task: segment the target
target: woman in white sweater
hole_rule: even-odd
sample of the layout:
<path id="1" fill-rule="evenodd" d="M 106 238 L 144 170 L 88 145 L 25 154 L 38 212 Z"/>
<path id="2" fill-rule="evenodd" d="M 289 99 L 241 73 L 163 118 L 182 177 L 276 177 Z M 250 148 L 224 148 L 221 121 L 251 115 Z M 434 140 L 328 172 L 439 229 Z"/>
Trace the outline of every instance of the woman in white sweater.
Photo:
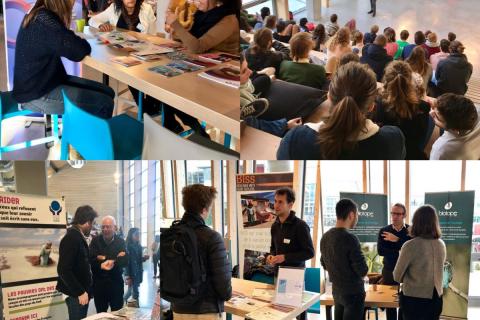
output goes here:
<path id="1" fill-rule="evenodd" d="M 408 241 L 402 246 L 399 257 L 393 273 L 394 280 L 402 284 L 400 296 L 400 308 L 403 315 L 403 320 L 435 320 L 439 319 L 443 306 L 443 268 L 446 257 L 446 248 L 444 242 L 440 239 L 441 233 L 438 217 L 435 208 L 429 205 L 424 205 L 416 210 L 413 219 L 410 234 L 414 239 Z"/>
<path id="2" fill-rule="evenodd" d="M 156 18 L 153 10 L 151 6 L 142 0 L 114 0 L 112 4 L 104 11 L 92 17 L 89 21 L 89 26 L 99 29 L 104 32 L 113 30 L 115 27 L 148 34 L 152 35 L 156 35 Z"/>

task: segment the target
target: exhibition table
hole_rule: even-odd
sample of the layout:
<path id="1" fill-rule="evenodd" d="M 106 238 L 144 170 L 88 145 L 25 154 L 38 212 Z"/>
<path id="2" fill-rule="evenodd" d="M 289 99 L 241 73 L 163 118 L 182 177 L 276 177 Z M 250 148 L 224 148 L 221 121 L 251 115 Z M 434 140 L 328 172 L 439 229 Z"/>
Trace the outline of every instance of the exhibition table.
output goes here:
<path id="1" fill-rule="evenodd" d="M 85 37 L 92 47 L 91 55 L 87 56 L 81 63 L 104 74 L 104 78 L 111 77 L 196 118 L 237 138 L 240 136 L 239 90 L 199 77 L 198 74 L 208 69 L 192 72 L 188 72 L 181 75 L 168 78 L 147 69 L 160 65 L 164 65 L 172 61 L 166 57 L 158 61 L 150 62 L 143 62 L 138 65 L 127 67 L 111 61 L 112 58 L 126 55 L 128 54 L 117 49 L 113 49 L 98 41 L 95 36 L 99 30 L 85 27 Z M 173 41 L 154 36 L 150 36 L 138 33 L 130 33 L 139 39 L 156 44 L 166 44 L 173 43 Z M 239 66 L 238 62 L 230 61 L 210 68 L 215 68 L 221 65 L 230 65 Z"/>
<path id="2" fill-rule="evenodd" d="M 365 303 L 365 307 L 399 308 L 398 297 L 398 286 L 376 285 L 376 290 L 374 290 L 375 286 L 373 285 L 369 285 L 369 289 L 366 293 Z M 327 320 L 332 320 L 331 308 L 334 304 L 334 300 L 332 294 L 325 293 L 320 296 L 320 304 L 326 306 L 326 314 Z"/>
<path id="3" fill-rule="evenodd" d="M 275 305 L 267 299 L 254 298 L 253 295 L 255 289 L 265 289 L 269 291 L 274 291 L 275 287 L 273 285 L 241 279 L 232 278 L 232 282 L 233 294 L 232 299 L 225 303 L 225 312 L 249 319 L 256 320 L 282 320 L 293 319 L 308 309 L 317 302 L 319 301 L 320 297 L 319 293 L 304 291 L 303 293 L 302 306 L 297 308 Z"/>
<path id="4" fill-rule="evenodd" d="M 125 307 L 118 311 L 107 313 L 105 312 L 92 315 L 84 319 L 87 320 L 100 320 L 115 319 L 119 320 L 123 319 L 123 320 L 127 319 L 132 320 L 151 320 L 152 310 L 147 308 L 137 308 Z"/>

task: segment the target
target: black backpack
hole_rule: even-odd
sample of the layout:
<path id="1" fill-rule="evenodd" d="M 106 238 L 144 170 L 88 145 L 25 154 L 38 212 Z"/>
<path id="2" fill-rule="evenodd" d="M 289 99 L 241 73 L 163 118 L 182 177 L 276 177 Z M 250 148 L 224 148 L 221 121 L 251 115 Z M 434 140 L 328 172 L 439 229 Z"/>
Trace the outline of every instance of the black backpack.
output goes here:
<path id="1" fill-rule="evenodd" d="M 206 289 L 206 272 L 203 258 L 200 253 L 195 229 L 207 226 L 203 225 L 193 225 L 179 221 L 174 221 L 169 229 L 161 233 L 160 242 L 160 294 L 162 298 L 172 303 L 193 304 L 203 297 Z"/>

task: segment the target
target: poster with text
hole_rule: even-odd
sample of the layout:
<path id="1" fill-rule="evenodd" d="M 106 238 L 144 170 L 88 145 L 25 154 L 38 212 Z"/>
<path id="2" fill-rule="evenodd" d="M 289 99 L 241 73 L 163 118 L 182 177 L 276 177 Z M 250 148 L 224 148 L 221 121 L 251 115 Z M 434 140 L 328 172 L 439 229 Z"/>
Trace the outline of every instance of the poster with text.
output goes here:
<path id="1" fill-rule="evenodd" d="M 0 193 L 0 240 L 2 244 L 0 248 L 0 268 L 3 308 L 4 318 L 8 320 L 19 319 L 66 319 L 66 307 L 61 294 L 55 290 L 57 278 L 57 266 L 59 258 L 59 244 L 66 231 L 66 224 L 67 220 L 64 200 L 39 196 L 10 193 Z"/>
<path id="2" fill-rule="evenodd" d="M 340 192 L 340 199 L 348 198 L 354 201 L 358 207 L 358 217 L 359 215 L 357 226 L 351 231 L 358 237 L 360 242 L 377 242 L 377 239 L 380 229 L 389 224 L 388 217 L 388 202 L 387 195 L 381 194 L 359 193 Z"/>
<path id="3" fill-rule="evenodd" d="M 236 188 L 238 196 L 238 202 L 237 206 L 239 231 L 239 258 L 240 273 L 243 277 L 246 262 L 249 267 L 253 264 L 257 264 L 257 266 L 266 266 L 260 259 L 270 252 L 270 246 L 271 242 L 270 229 L 276 218 L 273 206 L 275 190 L 284 187 L 293 187 L 293 173 L 265 173 L 260 174 L 240 174 L 236 176 Z M 249 277 L 255 278 L 257 275 L 271 277 L 269 269 L 263 274 L 254 274 L 248 267 Z"/>
<path id="4" fill-rule="evenodd" d="M 443 316 L 467 319 L 471 252 L 475 191 L 466 191 L 464 192 L 451 192 L 425 193 L 425 204 L 429 204 L 436 208 L 439 218 L 440 225 L 442 232 L 442 240 L 446 243 L 447 253 L 446 262 L 444 266 L 444 274 Z"/>

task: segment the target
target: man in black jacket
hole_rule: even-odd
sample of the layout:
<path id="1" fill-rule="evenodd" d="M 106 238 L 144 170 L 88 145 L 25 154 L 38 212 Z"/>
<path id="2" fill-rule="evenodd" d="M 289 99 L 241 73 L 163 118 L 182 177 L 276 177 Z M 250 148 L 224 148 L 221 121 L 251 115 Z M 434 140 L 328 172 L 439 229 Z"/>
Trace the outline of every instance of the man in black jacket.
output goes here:
<path id="1" fill-rule="evenodd" d="M 450 54 L 447 58 L 439 62 L 435 73 L 435 77 L 437 81 L 435 96 L 439 96 L 445 93 L 452 93 L 464 96 L 468 89 L 467 83 L 469 82 L 471 77 L 473 68 L 472 64 L 468 61 L 467 57 L 464 53 L 465 48 L 461 42 L 457 41 L 452 41 L 449 48 Z"/>
<path id="2" fill-rule="evenodd" d="M 367 275 L 368 268 L 357 237 L 347 230 L 354 228 L 358 221 L 358 216 L 357 205 L 351 199 L 341 199 L 336 205 L 336 213 L 337 219 L 336 226 L 327 231 L 323 236 L 320 243 L 321 257 L 321 265 L 328 271 L 332 286 L 335 305 L 335 319 L 354 320 L 359 320 L 364 319 L 364 311 L 365 291 L 363 278 Z"/>
<path id="3" fill-rule="evenodd" d="M 59 259 L 57 269 L 59 278 L 57 284 L 56 289 L 64 294 L 68 296 L 66 302 L 70 320 L 79 320 L 85 318 L 87 314 L 89 301 L 89 293 L 92 283 L 92 275 L 89 260 L 89 250 L 86 238 L 90 233 L 94 220 L 98 216 L 95 210 L 91 207 L 87 205 L 77 208 L 72 222 L 72 226 L 68 229 L 66 235 L 62 238 L 59 248 Z"/>
<path id="4" fill-rule="evenodd" d="M 196 315 L 202 315 L 202 320 L 216 320 L 221 319 L 221 315 L 224 311 L 224 302 L 230 299 L 232 294 L 230 264 L 228 260 L 226 250 L 222 236 L 217 232 L 205 225 L 205 221 L 208 217 L 217 192 L 214 187 L 209 187 L 198 184 L 185 186 L 182 191 L 183 199 L 182 204 L 186 212 L 182 218 L 182 222 L 186 223 L 194 229 L 197 237 L 199 252 L 206 266 L 206 281 L 204 294 L 202 298 L 193 304 L 172 303 L 172 308 L 175 320 L 198 319 Z"/>
<path id="5" fill-rule="evenodd" d="M 309 227 L 304 221 L 297 217 L 292 209 L 295 201 L 295 194 L 293 190 L 289 188 L 281 188 L 275 191 L 274 208 L 277 218 L 271 228 L 271 242 L 270 253 L 267 257 L 267 263 L 275 266 L 275 273 L 277 276 L 279 266 L 292 267 L 305 267 L 305 262 L 314 256 L 314 249 Z M 307 314 L 303 313 L 299 316 L 299 319 L 305 319 Z"/>
<path id="6" fill-rule="evenodd" d="M 115 235 L 116 227 L 116 222 L 113 216 L 107 216 L 102 219 L 101 229 L 102 227 L 102 234 L 93 239 L 90 245 L 90 262 L 93 275 L 93 293 L 95 305 L 97 313 L 103 312 L 107 312 L 109 306 L 114 311 L 121 309 L 123 305 L 124 282 L 122 277 L 123 269 L 127 264 L 127 258 L 124 239 Z"/>
<path id="7" fill-rule="evenodd" d="M 406 216 L 406 209 L 404 205 L 396 202 L 391 209 L 391 218 L 392 224 L 384 227 L 380 230 L 378 237 L 377 246 L 379 255 L 384 257 L 383 261 L 382 276 L 383 280 L 382 283 L 386 285 L 398 285 L 398 283 L 393 280 L 393 271 L 397 262 L 402 245 L 411 238 L 408 234 L 409 225 L 405 224 L 404 220 Z M 395 308 L 387 308 L 386 312 L 387 316 L 387 320 L 397 320 L 397 313 Z"/>
<path id="8" fill-rule="evenodd" d="M 377 0 L 370 0 L 371 6 L 371 10 L 367 13 L 369 14 L 373 14 L 373 17 L 377 16 L 376 15 L 376 4 Z"/>

